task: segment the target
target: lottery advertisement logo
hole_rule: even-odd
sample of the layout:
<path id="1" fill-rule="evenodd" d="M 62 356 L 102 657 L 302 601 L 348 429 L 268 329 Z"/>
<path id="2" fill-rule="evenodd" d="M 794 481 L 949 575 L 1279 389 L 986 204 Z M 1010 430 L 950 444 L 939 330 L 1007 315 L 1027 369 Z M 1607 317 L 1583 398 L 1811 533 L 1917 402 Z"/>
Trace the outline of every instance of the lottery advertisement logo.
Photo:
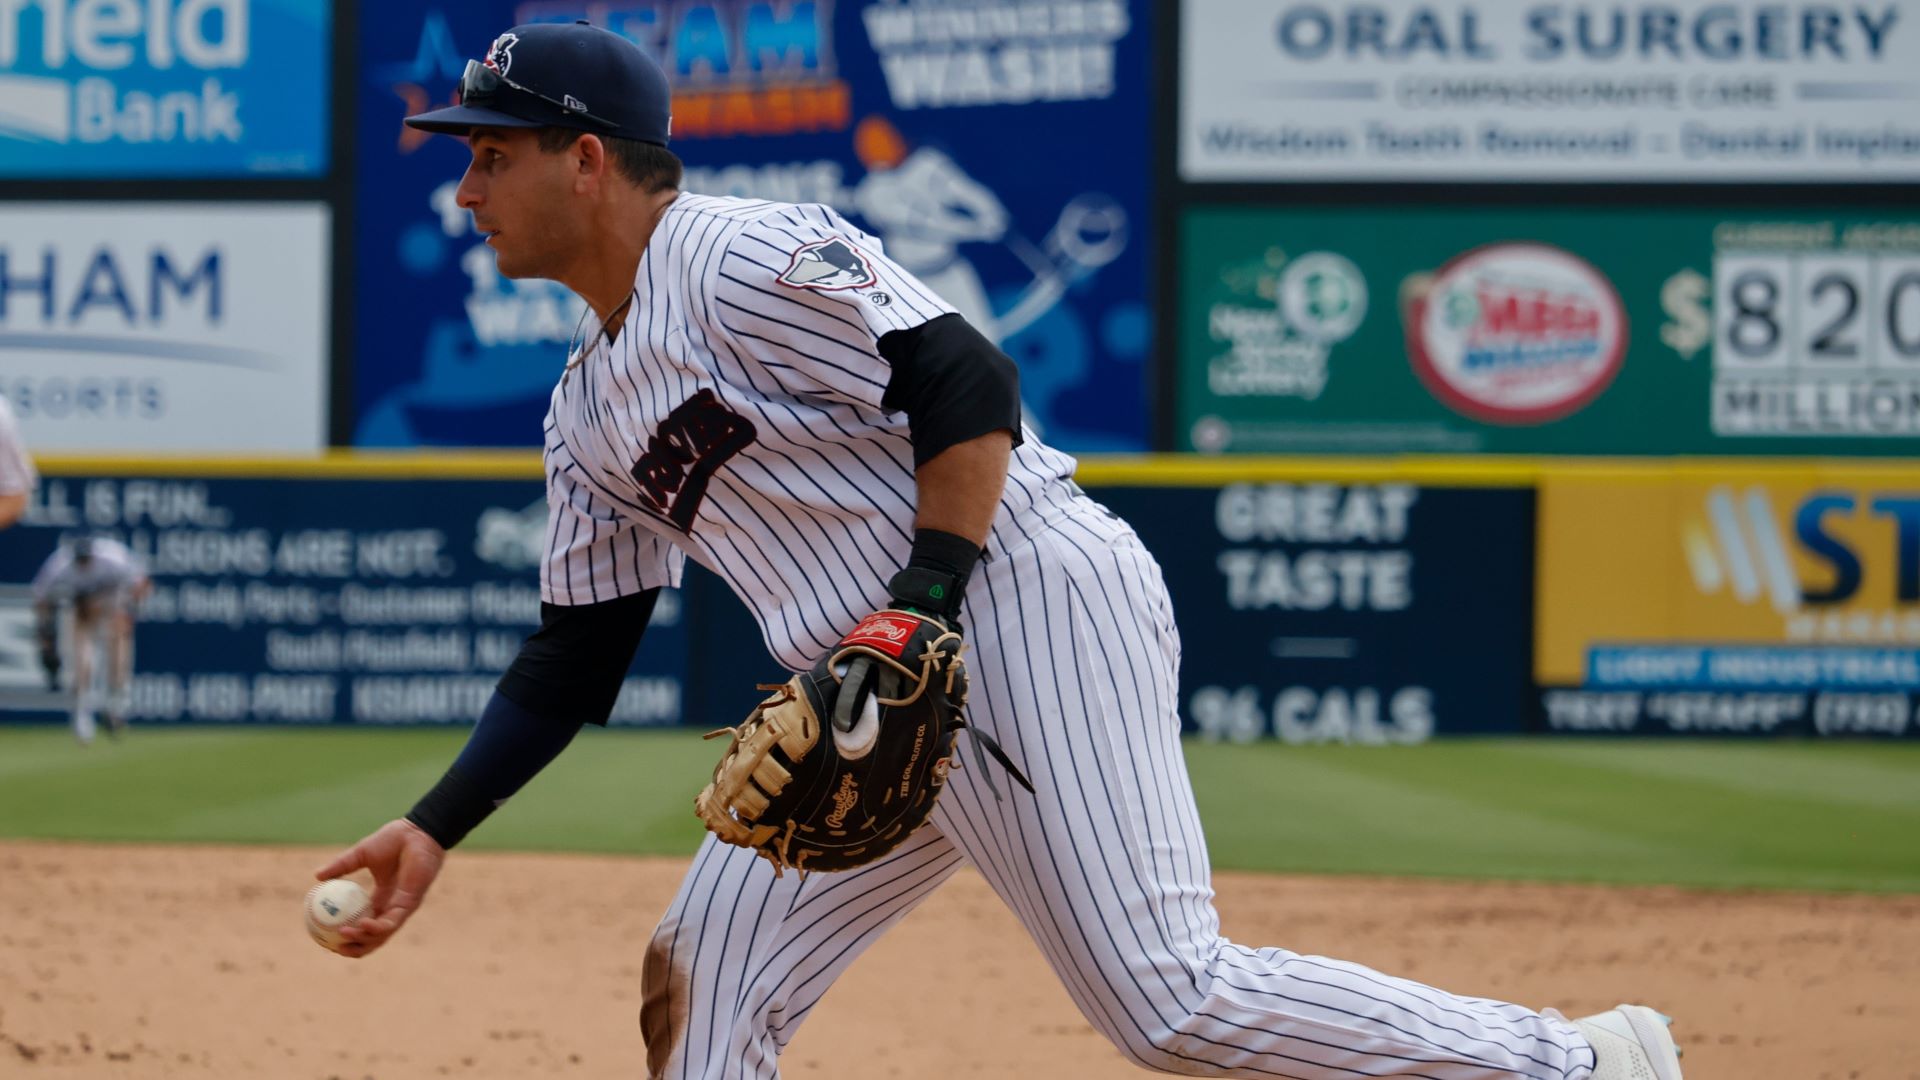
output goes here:
<path id="1" fill-rule="evenodd" d="M 1344 256 L 1328 251 L 1310 251 L 1294 257 L 1274 246 L 1257 259 L 1221 268 L 1219 298 L 1207 309 L 1208 335 L 1216 350 L 1207 361 L 1208 392 L 1220 397 L 1295 397 L 1308 401 L 1318 400 L 1328 385 L 1331 351 L 1361 328 L 1368 308 L 1368 286 L 1360 269 Z M 1195 448 L 1212 451 L 1224 450 L 1228 432 L 1196 427 Z"/>
<path id="2" fill-rule="evenodd" d="M 1417 375 L 1436 398 L 1461 415 L 1492 424 L 1521 426 L 1550 423 L 1578 412 L 1606 390 L 1620 370 L 1626 349 L 1627 321 L 1619 296 L 1610 281 L 1582 259 L 1542 243 L 1500 243 L 1481 247 L 1455 258 L 1426 281 L 1411 282 L 1405 320 L 1409 357 Z"/>

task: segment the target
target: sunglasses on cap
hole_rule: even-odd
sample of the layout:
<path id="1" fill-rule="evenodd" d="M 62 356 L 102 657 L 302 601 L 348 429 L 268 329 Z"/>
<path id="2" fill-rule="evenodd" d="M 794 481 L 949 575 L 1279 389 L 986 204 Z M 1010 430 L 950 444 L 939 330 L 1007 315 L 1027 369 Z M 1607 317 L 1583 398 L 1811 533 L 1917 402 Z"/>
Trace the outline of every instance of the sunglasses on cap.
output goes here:
<path id="1" fill-rule="evenodd" d="M 488 106 L 494 101 L 502 85 L 531 96 L 611 131 L 618 131 L 621 125 L 590 113 L 582 103 L 568 95 L 564 100 L 556 99 L 511 80 L 495 69 L 478 60 L 469 60 L 463 73 L 460 84 L 460 99 L 462 104 Z"/>

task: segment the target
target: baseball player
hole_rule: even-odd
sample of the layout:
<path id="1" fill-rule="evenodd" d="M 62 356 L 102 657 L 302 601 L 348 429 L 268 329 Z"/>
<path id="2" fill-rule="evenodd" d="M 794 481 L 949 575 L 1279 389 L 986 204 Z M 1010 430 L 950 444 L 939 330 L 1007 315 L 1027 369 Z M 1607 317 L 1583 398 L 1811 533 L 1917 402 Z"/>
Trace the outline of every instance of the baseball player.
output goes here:
<path id="1" fill-rule="evenodd" d="M 92 744 L 96 729 L 95 712 L 104 713 L 110 735 L 116 738 L 124 731 L 129 704 L 135 605 L 149 592 L 150 582 L 141 560 L 116 540 L 82 536 L 55 550 L 42 565 L 31 586 L 39 647 L 50 687 L 57 690 L 61 661 L 56 630 L 56 613 L 61 604 L 72 604 L 69 639 L 73 650 L 73 732 L 82 745 Z M 95 651 L 104 641 L 107 693 L 103 699 L 95 687 Z"/>
<path id="2" fill-rule="evenodd" d="M 37 485 L 38 475 L 21 438 L 16 420 L 5 396 L 0 394 L 0 531 L 16 522 L 24 512 L 29 497 Z"/>
<path id="3" fill-rule="evenodd" d="M 377 950 L 416 913 L 450 849 L 567 745 L 583 722 L 603 723 L 661 586 L 676 584 L 688 557 L 722 576 L 752 610 L 775 660 L 803 673 L 884 607 L 938 613 L 964 629 L 972 688 L 966 723 L 996 738 L 1037 790 L 991 789 L 989 768 L 955 770 L 927 825 L 877 861 L 838 873 L 786 874 L 751 850 L 707 838 L 646 954 L 641 1019 L 651 1077 L 776 1077 L 781 1050 L 842 970 L 962 865 L 974 866 L 1022 923 L 1083 1013 L 1126 1057 L 1152 1070 L 1200 1075 L 1345 1080 L 1353 1077 L 1678 1079 L 1675 1046 L 1657 1012 L 1630 1005 L 1585 1020 L 1454 994 L 1336 960 L 1235 944 L 1220 936 L 1199 820 L 1183 762 L 1175 700 L 1180 642 L 1158 566 L 1130 528 L 1073 484 L 1074 461 L 1022 429 L 1013 364 L 862 232 L 826 207 L 687 195 L 668 144 L 668 82 L 652 60 L 622 37 L 579 24 L 515 26 L 466 70 L 460 105 L 409 118 L 412 127 L 464 136 L 472 156 L 458 193 L 509 278 L 550 277 L 582 295 L 592 318 L 558 378 L 544 430 L 549 509 L 541 627 L 526 642 L 451 768 L 414 807 L 318 869 L 321 879 L 369 868 L 376 880 L 373 914 L 345 930 L 350 954 Z"/>

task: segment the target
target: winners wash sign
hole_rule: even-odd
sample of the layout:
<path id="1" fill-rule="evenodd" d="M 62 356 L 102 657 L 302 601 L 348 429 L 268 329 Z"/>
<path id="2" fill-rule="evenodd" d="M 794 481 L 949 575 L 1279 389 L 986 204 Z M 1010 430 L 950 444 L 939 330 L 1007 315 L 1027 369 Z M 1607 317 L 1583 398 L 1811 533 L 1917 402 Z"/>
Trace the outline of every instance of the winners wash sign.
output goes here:
<path id="1" fill-rule="evenodd" d="M 328 0 L 0 0 L 0 177 L 319 175 L 326 169 L 329 13 Z"/>
<path id="2" fill-rule="evenodd" d="M 1414 181 L 1496 175 L 1517 180 L 1762 181 L 1899 181 L 1920 178 L 1920 5 L 1910 0 L 1781 3 L 1711 0 L 1628 3 L 1543 3 L 1530 0 L 1424 3 L 1210 0 L 1182 5 L 1181 172 L 1191 181 L 1349 179 Z"/>

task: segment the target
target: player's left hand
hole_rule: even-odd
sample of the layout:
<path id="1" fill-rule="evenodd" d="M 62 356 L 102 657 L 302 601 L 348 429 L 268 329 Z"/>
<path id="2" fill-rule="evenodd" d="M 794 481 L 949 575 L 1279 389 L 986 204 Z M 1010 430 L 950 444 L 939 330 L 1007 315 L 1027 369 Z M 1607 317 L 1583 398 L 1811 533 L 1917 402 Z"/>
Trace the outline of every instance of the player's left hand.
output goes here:
<path id="1" fill-rule="evenodd" d="M 829 702 L 828 715 L 824 718 L 834 729 L 836 742 L 844 756 L 859 757 L 870 747 L 878 721 L 878 699 L 885 695 L 878 686 L 883 669 L 865 650 L 848 651 L 851 644 L 886 647 L 886 634 L 911 636 L 918 622 L 885 618 L 889 611 L 900 612 L 932 622 L 942 631 L 960 639 L 965 635 L 958 619 L 963 587 L 950 576 L 911 566 L 894 575 L 887 588 L 894 603 L 868 617 L 829 651 L 829 659 L 846 655 L 850 659 L 834 665 L 833 671 L 840 681 Z M 956 707 L 964 707 L 967 691 L 964 669 L 958 666 L 958 691 L 952 695 Z M 956 658 L 964 651 L 963 647 L 955 650 Z"/>
<path id="2" fill-rule="evenodd" d="M 711 780 L 695 799 L 695 812 L 722 841 L 756 850 L 778 869 L 833 872 L 867 864 L 899 846 L 928 818 L 950 770 L 967 686 L 959 636 L 935 618 L 890 607 L 868 616 L 809 671 L 765 690 L 773 691 L 742 724 L 713 733 L 733 736 Z M 844 691 L 847 670 L 864 687 Z"/>
<path id="3" fill-rule="evenodd" d="M 49 691 L 56 691 L 60 689 L 59 678 L 62 665 L 53 618 L 50 612 L 36 612 L 36 639 L 41 663 L 45 673 Z"/>
<path id="4" fill-rule="evenodd" d="M 964 650 L 958 625 L 930 615 L 898 607 L 874 612 L 832 648 L 826 667 L 838 678 L 837 687 L 820 684 L 827 696 L 825 722 L 832 730 L 832 740 L 839 754 L 852 761 L 863 757 L 872 749 L 880 727 L 880 706 L 898 704 L 901 697 L 914 696 L 902 668 L 882 663 L 883 655 L 910 669 L 927 662 L 915 645 L 916 635 L 926 641 L 938 640 L 947 658 L 935 662 L 934 671 L 947 672 L 943 694 L 948 708 L 957 713 L 965 705 L 969 683 L 960 657 Z"/>

